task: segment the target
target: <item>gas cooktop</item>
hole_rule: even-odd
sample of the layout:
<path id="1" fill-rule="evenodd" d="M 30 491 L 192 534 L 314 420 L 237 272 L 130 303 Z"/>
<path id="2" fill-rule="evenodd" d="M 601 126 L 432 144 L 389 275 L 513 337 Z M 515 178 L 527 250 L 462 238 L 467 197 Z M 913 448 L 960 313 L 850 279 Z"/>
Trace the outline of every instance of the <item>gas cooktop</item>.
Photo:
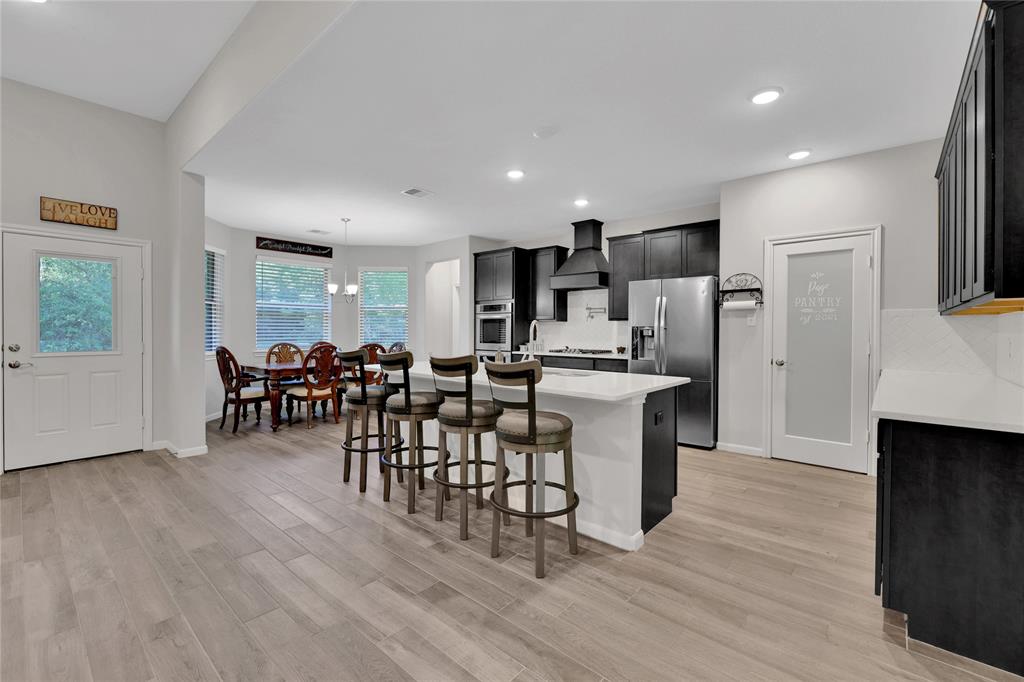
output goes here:
<path id="1" fill-rule="evenodd" d="M 547 352 L 552 353 L 579 354 L 611 354 L 614 352 L 609 349 L 591 349 L 571 348 L 565 347 L 567 348 L 553 349 Z"/>

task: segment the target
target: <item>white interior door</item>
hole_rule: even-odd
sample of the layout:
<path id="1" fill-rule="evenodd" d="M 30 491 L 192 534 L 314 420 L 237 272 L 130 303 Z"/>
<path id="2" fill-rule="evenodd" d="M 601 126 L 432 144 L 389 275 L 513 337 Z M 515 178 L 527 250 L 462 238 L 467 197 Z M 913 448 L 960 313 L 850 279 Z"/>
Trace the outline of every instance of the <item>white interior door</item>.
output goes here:
<path id="1" fill-rule="evenodd" d="M 68 239 L 7 233 L 3 235 L 4 468 L 8 470 L 139 449 L 143 442 L 142 380 L 142 248 Z"/>
<path id="2" fill-rule="evenodd" d="M 864 473 L 868 472 L 871 311 L 873 303 L 871 268 L 872 236 L 859 235 L 772 245 L 771 394 L 771 456 Z"/>

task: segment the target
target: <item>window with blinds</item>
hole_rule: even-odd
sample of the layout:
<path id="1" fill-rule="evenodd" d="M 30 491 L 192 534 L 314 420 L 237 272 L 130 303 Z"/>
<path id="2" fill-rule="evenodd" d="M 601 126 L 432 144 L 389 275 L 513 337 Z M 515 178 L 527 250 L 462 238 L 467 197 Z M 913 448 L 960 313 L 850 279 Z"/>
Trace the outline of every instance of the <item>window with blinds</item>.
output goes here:
<path id="1" fill-rule="evenodd" d="M 213 352 L 222 342 L 222 336 L 224 316 L 223 305 L 224 257 L 222 253 L 208 249 L 205 249 L 205 325 L 204 346 L 205 352 Z"/>
<path id="2" fill-rule="evenodd" d="M 359 344 L 380 343 L 386 347 L 397 341 L 408 343 L 408 272 L 404 270 L 392 270 L 376 271 L 364 270 L 359 273 Z"/>
<path id="3" fill-rule="evenodd" d="M 256 325 L 257 349 L 265 349 L 278 342 L 291 342 L 303 347 L 308 347 L 318 341 L 330 339 L 330 299 L 327 287 L 329 279 L 329 269 L 324 267 L 260 259 L 256 263 Z"/>

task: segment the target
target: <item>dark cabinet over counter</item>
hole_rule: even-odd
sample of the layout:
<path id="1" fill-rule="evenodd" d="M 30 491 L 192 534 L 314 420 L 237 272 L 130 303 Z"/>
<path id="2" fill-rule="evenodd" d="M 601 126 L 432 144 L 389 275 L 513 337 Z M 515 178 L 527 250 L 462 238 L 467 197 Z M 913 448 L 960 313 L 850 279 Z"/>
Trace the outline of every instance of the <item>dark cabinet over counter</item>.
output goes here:
<path id="1" fill-rule="evenodd" d="M 876 593 L 881 592 L 883 606 L 906 614 L 908 637 L 1024 676 L 1024 434 L 884 419 L 879 421 L 878 452 L 876 555 Z"/>
<path id="2" fill-rule="evenodd" d="M 686 225 L 648 231 L 640 234 L 608 238 L 608 252 L 610 269 L 609 286 L 609 320 L 628 320 L 628 283 L 636 280 L 715 275 L 719 275 L 719 220 L 710 220 Z"/>
<path id="3" fill-rule="evenodd" d="M 552 290 L 549 279 L 567 259 L 569 249 L 563 246 L 552 246 L 534 249 L 531 253 L 531 290 L 529 299 L 531 307 L 530 319 L 549 321 L 567 321 L 567 290 Z"/>
<path id="4" fill-rule="evenodd" d="M 1024 310 L 1024 112 L 1024 2 L 992 2 L 983 4 L 955 102 L 936 174 L 938 182 L 939 247 L 938 258 L 938 309 L 944 314 L 994 314 Z"/>

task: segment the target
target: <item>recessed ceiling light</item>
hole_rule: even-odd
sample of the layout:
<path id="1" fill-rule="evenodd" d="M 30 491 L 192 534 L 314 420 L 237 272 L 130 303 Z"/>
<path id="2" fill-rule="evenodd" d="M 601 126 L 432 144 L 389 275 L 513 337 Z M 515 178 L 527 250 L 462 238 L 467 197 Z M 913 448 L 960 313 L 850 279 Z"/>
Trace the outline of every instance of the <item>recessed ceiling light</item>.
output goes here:
<path id="1" fill-rule="evenodd" d="M 516 169 L 511 170 L 507 171 L 506 175 L 508 179 L 516 181 L 517 180 L 521 180 L 525 175 L 524 171 Z"/>
<path id="2" fill-rule="evenodd" d="M 781 87 L 772 87 L 760 90 L 751 96 L 751 101 L 756 104 L 766 104 L 776 101 L 782 95 L 783 91 Z"/>
<path id="3" fill-rule="evenodd" d="M 579 208 L 583 208 L 589 205 L 589 201 L 585 198 L 579 198 L 574 201 L 574 205 Z"/>
<path id="4" fill-rule="evenodd" d="M 797 161 L 805 159 L 811 155 L 811 151 L 807 149 L 800 150 L 794 151 L 788 154 L 788 158 L 791 160 Z"/>

